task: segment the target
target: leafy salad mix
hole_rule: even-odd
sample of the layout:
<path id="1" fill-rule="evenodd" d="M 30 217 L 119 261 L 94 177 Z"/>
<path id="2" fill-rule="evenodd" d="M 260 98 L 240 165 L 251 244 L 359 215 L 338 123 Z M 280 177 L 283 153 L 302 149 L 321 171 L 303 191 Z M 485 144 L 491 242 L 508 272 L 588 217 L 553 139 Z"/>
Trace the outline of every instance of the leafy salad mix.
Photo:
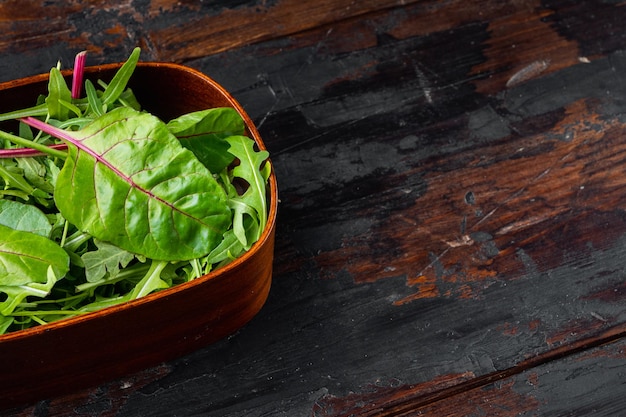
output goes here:
<path id="1" fill-rule="evenodd" d="M 83 80 L 85 53 L 77 54 L 70 88 L 57 65 L 50 70 L 47 96 L 41 96 L 33 107 L 0 114 L 0 121 L 18 120 L 15 134 L 0 129 L 0 334 L 22 329 L 128 301 L 174 285 L 192 280 L 226 264 L 248 250 L 259 238 L 267 221 L 266 188 L 271 169 L 267 151 L 256 149 L 254 141 L 245 135 L 245 125 L 240 115 L 233 108 L 213 108 L 186 114 L 169 121 L 163 121 L 142 109 L 128 84 L 139 59 L 140 49 L 136 48 L 110 82 Z"/>

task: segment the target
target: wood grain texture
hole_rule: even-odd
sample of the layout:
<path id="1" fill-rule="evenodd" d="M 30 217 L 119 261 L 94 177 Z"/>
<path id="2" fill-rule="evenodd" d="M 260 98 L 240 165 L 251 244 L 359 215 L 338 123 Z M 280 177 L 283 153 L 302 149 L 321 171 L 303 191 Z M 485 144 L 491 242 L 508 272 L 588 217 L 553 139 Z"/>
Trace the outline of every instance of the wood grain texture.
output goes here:
<path id="1" fill-rule="evenodd" d="M 525 415 L 578 415 L 611 416 L 620 415 L 626 406 L 626 399 L 616 394 L 615 386 L 623 390 L 626 361 L 624 339 L 614 343 L 594 348 L 579 354 L 540 366 L 519 374 L 424 406 L 394 413 L 395 416 L 432 415 L 458 416 L 479 415 L 500 416 Z M 572 405 L 581 403 L 585 404 L 573 410 Z"/>
<path id="2" fill-rule="evenodd" d="M 158 3 L 162 10 L 144 8 L 145 30 L 163 41 L 161 49 L 149 46 L 148 56 L 171 57 L 168 47 L 179 45 L 180 59 L 210 75 L 232 92 L 255 121 L 272 156 L 281 190 L 273 286 L 266 306 L 252 322 L 233 337 L 152 370 L 109 384 L 15 411 L 15 415 L 90 409 L 103 415 L 138 415 L 152 406 L 161 414 L 204 414 L 214 416 L 258 416 L 431 415 L 594 415 L 607 415 L 624 407 L 621 379 L 624 326 L 626 228 L 624 159 L 626 154 L 626 54 L 624 48 L 626 8 L 620 1 L 484 1 L 423 1 L 371 9 L 350 16 L 335 10 L 335 17 L 311 13 L 317 21 L 299 30 L 278 28 L 273 36 L 264 32 L 251 43 L 234 39 L 222 52 L 197 54 L 184 39 L 209 39 L 213 29 L 203 26 L 177 36 L 174 29 L 191 4 Z M 208 22 L 223 16 L 254 16 L 258 7 L 277 17 L 303 12 L 288 1 L 262 5 L 250 1 L 229 9 L 194 9 L 196 21 Z M 588 385 L 592 395 L 579 394 Z"/>
<path id="3" fill-rule="evenodd" d="M 2 81 L 47 71 L 58 59 L 71 66 L 73 55 L 82 50 L 89 51 L 92 64 L 122 61 L 136 45 L 144 49 L 144 57 L 158 61 L 181 62 L 266 40 L 279 38 L 347 19 L 352 19 L 411 2 L 395 0 L 372 0 L 356 2 L 347 0 L 335 1 L 327 0 L 307 3 L 296 0 L 238 2 L 226 1 L 203 2 L 164 0 L 146 0 L 117 2 L 102 0 L 49 2 L 38 0 L 8 0 L 0 4 L 0 53 L 12 56 L 29 64 L 20 68 L 0 64 L 4 77 Z M 14 70 L 23 71 L 28 67 L 32 72 L 19 75 Z"/>

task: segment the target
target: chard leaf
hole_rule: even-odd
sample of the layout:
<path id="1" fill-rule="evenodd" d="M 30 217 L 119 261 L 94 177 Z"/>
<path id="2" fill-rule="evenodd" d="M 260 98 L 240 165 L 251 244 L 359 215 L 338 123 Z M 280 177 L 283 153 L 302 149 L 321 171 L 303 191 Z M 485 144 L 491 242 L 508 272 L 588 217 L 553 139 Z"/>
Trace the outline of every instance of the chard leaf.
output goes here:
<path id="1" fill-rule="evenodd" d="M 121 249 L 116 246 L 102 242 L 96 241 L 97 250 L 84 253 L 81 257 L 84 263 L 86 278 L 88 282 L 95 282 L 101 280 L 108 273 L 110 278 L 115 278 L 120 271 L 120 267 L 124 268 L 136 257 L 131 253 Z"/>
<path id="2" fill-rule="evenodd" d="M 233 225 L 236 236 L 245 236 L 245 231 L 243 227 L 244 222 L 242 216 L 251 211 L 246 206 L 254 210 L 258 223 L 257 233 L 253 236 L 253 240 L 257 240 L 267 221 L 266 180 L 267 173 L 264 167 L 264 163 L 267 159 L 269 155 L 267 151 L 255 151 L 254 146 L 255 142 L 251 139 L 245 136 L 232 136 L 225 139 L 230 145 L 229 152 L 239 159 L 239 164 L 232 171 L 233 176 L 239 178 L 247 183 L 247 188 L 242 196 L 231 198 L 231 204 L 235 209 Z M 241 242 L 247 247 L 247 242 Z"/>
<path id="3" fill-rule="evenodd" d="M 48 281 L 48 269 L 52 268 L 53 274 L 57 277 L 62 277 L 69 271 L 69 256 L 63 249 L 54 242 L 44 237 L 28 232 L 13 229 L 0 224 L 0 286 L 21 286 L 36 283 L 44 283 Z"/>
<path id="4" fill-rule="evenodd" d="M 21 203 L 15 201 L 2 199 L 0 202 L 0 224 L 16 230 L 33 233 L 45 237 L 49 237 L 52 227 L 45 214 L 35 206 Z"/>
<path id="5" fill-rule="evenodd" d="M 230 145 L 223 139 L 232 135 L 243 135 L 245 128 L 243 120 L 234 108 L 223 107 L 225 108 L 215 108 L 189 113 L 172 120 L 167 124 L 168 128 L 179 140 L 183 146 L 191 150 L 206 167 L 213 173 L 219 173 L 233 161 L 234 156 L 227 152 Z"/>
<path id="6" fill-rule="evenodd" d="M 188 260 L 206 255 L 219 243 L 224 232 L 230 226 L 231 216 L 225 193 L 212 175 L 189 150 L 185 149 L 157 117 L 121 106 L 96 119 L 79 132 L 62 131 L 35 119 L 24 119 L 28 123 L 68 142 L 69 155 L 56 181 L 55 201 L 59 210 L 68 221 L 99 240 L 111 243 L 130 252 L 159 260 Z"/>

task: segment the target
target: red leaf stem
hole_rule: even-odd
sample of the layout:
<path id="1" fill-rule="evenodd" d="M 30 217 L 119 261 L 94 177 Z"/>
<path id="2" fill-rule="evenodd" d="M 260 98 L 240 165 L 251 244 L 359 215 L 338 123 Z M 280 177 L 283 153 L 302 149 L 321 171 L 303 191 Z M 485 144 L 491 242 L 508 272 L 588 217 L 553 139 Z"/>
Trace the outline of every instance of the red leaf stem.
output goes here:
<path id="1" fill-rule="evenodd" d="M 35 149 L 27 148 L 16 148 L 14 149 L 4 149 L 0 150 L 0 159 L 5 158 L 31 157 L 39 156 L 43 156 L 46 154 Z M 67 144 L 63 143 L 48 146 L 49 148 L 57 150 L 67 150 Z"/>
<path id="2" fill-rule="evenodd" d="M 73 74 L 71 94 L 72 98 L 75 99 L 79 99 L 82 92 L 82 87 L 84 75 L 84 71 L 86 58 L 86 51 L 82 51 L 76 55 L 75 60 Z"/>
<path id="3" fill-rule="evenodd" d="M 30 116 L 19 120 L 30 126 L 38 129 L 45 133 L 46 133 L 57 138 L 65 140 L 73 143 L 77 140 L 73 137 L 66 131 L 46 123 L 38 119 Z"/>

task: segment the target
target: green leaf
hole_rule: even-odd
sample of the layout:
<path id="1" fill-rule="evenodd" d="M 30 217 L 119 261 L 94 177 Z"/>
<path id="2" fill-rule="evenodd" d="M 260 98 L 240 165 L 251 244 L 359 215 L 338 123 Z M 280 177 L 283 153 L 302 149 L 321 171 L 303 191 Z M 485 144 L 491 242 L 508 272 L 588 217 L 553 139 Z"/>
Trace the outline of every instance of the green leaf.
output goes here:
<path id="1" fill-rule="evenodd" d="M 123 303 L 131 300 L 130 294 L 126 294 L 122 296 L 115 296 L 103 298 L 88 304 L 81 306 L 80 311 L 83 312 L 87 312 L 96 311 L 105 308 Z"/>
<path id="2" fill-rule="evenodd" d="M 14 318 L 10 316 L 8 316 L 0 315 L 0 335 L 6 333 L 7 330 L 13 322 Z"/>
<path id="3" fill-rule="evenodd" d="M 29 200 L 30 196 L 29 194 L 19 190 L 0 190 L 0 198 L 3 198 L 7 196 L 15 197 L 25 201 Z"/>
<path id="4" fill-rule="evenodd" d="M 0 130 L 0 138 L 13 143 L 24 148 L 30 148 L 51 156 L 60 158 L 65 159 L 66 155 L 63 151 L 50 147 L 44 144 L 15 135 Z"/>
<path id="5" fill-rule="evenodd" d="M 46 164 L 51 161 L 47 158 L 42 163 L 39 159 L 28 157 L 15 158 L 18 167 L 22 169 L 25 178 L 35 187 L 49 194 L 50 199 L 53 192 L 54 192 L 54 187 L 46 177 L 47 173 Z"/>
<path id="6" fill-rule="evenodd" d="M 10 167 L 6 167 L 0 164 L 0 176 L 5 184 L 5 188 L 12 187 L 25 193 L 29 194 L 33 194 L 35 189 L 27 182 L 23 176 L 23 172 L 16 172 L 16 168 L 12 169 Z"/>
<path id="7" fill-rule="evenodd" d="M 45 102 L 32 107 L 18 110 L 12 111 L 5 113 L 0 114 L 0 121 L 12 120 L 30 116 L 36 117 L 41 116 L 46 116 L 48 113 L 48 106 Z"/>
<path id="8" fill-rule="evenodd" d="M 20 203 L 15 201 L 2 199 L 0 202 L 0 224 L 16 230 L 33 233 L 45 237 L 49 237 L 52 227 L 45 214 L 39 209 L 32 205 Z"/>
<path id="9" fill-rule="evenodd" d="M 262 226 L 260 223 L 257 213 L 251 205 L 245 202 L 240 198 L 231 198 L 229 201 L 229 205 L 233 211 L 233 232 L 246 250 L 250 248 L 252 244 L 257 240 L 260 234 L 259 230 Z M 255 220 L 245 228 L 244 226 L 246 218 Z"/>
<path id="10" fill-rule="evenodd" d="M 236 236 L 233 229 L 230 229 L 225 233 L 223 241 L 204 259 L 204 262 L 210 265 L 220 264 L 222 265 L 236 258 L 248 249 L 242 243 L 240 238 Z M 255 228 L 255 223 L 252 218 L 247 218 L 248 221 L 245 222 L 244 226 L 246 234 L 248 234 L 249 230 Z"/>
<path id="11" fill-rule="evenodd" d="M 223 108 L 215 108 L 186 114 L 170 121 L 167 125 L 169 130 L 177 137 L 183 146 L 191 150 L 206 167 L 213 173 L 219 173 L 233 161 L 234 156 L 228 152 L 229 144 L 224 139 L 233 135 L 242 135 L 245 130 L 244 121 L 236 110 L 232 108 L 225 107 Z"/>
<path id="12" fill-rule="evenodd" d="M 166 282 L 161 279 L 161 273 L 168 264 L 166 262 L 158 261 L 153 261 L 148 272 L 130 293 L 130 298 L 135 299 L 147 295 L 152 292 L 162 289 L 168 288 L 169 286 Z"/>
<path id="13" fill-rule="evenodd" d="M 264 169 L 264 165 L 269 155 L 267 151 L 255 151 L 254 146 L 255 142 L 250 138 L 243 136 L 232 136 L 226 139 L 231 146 L 229 152 L 233 154 L 239 160 L 239 164 L 232 171 L 233 176 L 247 182 L 247 188 L 243 194 L 237 198 L 231 198 L 231 205 L 240 203 L 253 209 L 256 213 L 259 226 L 253 240 L 257 240 L 267 221 L 267 198 L 266 194 L 267 174 Z M 246 232 L 242 230 L 243 224 L 243 220 L 239 218 L 249 211 L 242 206 L 236 209 L 234 223 L 239 231 L 235 229 L 235 233 L 239 236 Z"/>
<path id="14" fill-rule="evenodd" d="M 60 99 L 59 102 L 61 105 L 67 108 L 68 112 L 72 112 L 75 116 L 76 117 L 82 117 L 82 113 L 78 106 L 74 105 L 74 104 L 63 99 Z"/>
<path id="15" fill-rule="evenodd" d="M 121 249 L 116 246 L 102 242 L 96 241 L 97 250 L 84 253 L 81 257 L 84 263 L 87 282 L 95 282 L 103 278 L 108 273 L 110 278 L 115 278 L 120 271 L 120 267 L 124 268 L 136 257 L 131 253 Z"/>
<path id="16" fill-rule="evenodd" d="M 125 63 L 122 65 L 106 88 L 101 98 L 102 104 L 106 106 L 116 101 L 124 91 L 133 73 L 138 62 L 141 50 L 137 47 L 133 51 Z"/>
<path id="17" fill-rule="evenodd" d="M 23 123 L 20 122 L 18 126 L 18 135 L 23 138 L 32 141 L 34 138 L 31 128 L 27 125 Z"/>
<path id="18" fill-rule="evenodd" d="M 57 179 L 55 201 L 59 210 L 68 221 L 99 240 L 111 243 L 130 252 L 159 260 L 186 260 L 204 256 L 216 246 L 231 222 L 231 213 L 228 207 L 226 194 L 211 174 L 188 149 L 184 149 L 159 118 L 125 107 L 112 110 L 78 132 L 59 131 L 38 121 L 28 120 L 32 125 L 57 135 L 68 142 L 69 155 Z"/>
<path id="19" fill-rule="evenodd" d="M 68 119 L 69 113 L 69 109 L 61 103 L 64 101 L 70 103 L 72 99 L 71 96 L 71 92 L 67 85 L 65 80 L 59 69 L 53 67 L 50 72 L 48 87 L 49 94 L 46 99 L 46 103 L 49 117 L 55 119 L 63 121 Z"/>
<path id="20" fill-rule="evenodd" d="M 93 84 L 90 80 L 85 80 L 85 90 L 87 97 L 89 106 L 89 110 L 91 110 L 96 116 L 100 116 L 105 113 L 104 109 L 103 109 L 101 100 Z"/>
<path id="21" fill-rule="evenodd" d="M 53 189 L 56 187 L 56 180 L 60 171 L 60 168 L 50 158 L 46 158 L 44 163 L 46 167 L 46 172 L 44 177 L 47 182 L 51 185 Z"/>
<path id="22" fill-rule="evenodd" d="M 48 279 L 48 268 L 51 267 L 55 276 L 62 277 L 69 271 L 69 256 L 63 249 L 54 242 L 46 238 L 33 233 L 16 230 L 0 224 L 0 286 L 19 286 L 34 283 L 45 283 Z"/>
<path id="23" fill-rule="evenodd" d="M 120 96 L 118 100 L 120 104 L 126 107 L 130 107 L 136 110 L 141 110 L 141 106 L 133 92 L 131 88 L 127 88 Z"/>
<path id="24" fill-rule="evenodd" d="M 18 286 L 14 285 L 0 285 L 0 292 L 6 294 L 6 298 L 0 305 L 0 315 L 6 316 L 12 313 L 15 309 L 26 297 L 31 296 L 42 298 L 46 297 L 50 292 L 52 288 L 59 278 L 55 272 L 53 266 L 49 265 L 46 271 L 45 277 L 45 281 L 41 282 L 28 282 Z M 0 284 L 2 281 L 1 276 L 0 278 Z"/>

